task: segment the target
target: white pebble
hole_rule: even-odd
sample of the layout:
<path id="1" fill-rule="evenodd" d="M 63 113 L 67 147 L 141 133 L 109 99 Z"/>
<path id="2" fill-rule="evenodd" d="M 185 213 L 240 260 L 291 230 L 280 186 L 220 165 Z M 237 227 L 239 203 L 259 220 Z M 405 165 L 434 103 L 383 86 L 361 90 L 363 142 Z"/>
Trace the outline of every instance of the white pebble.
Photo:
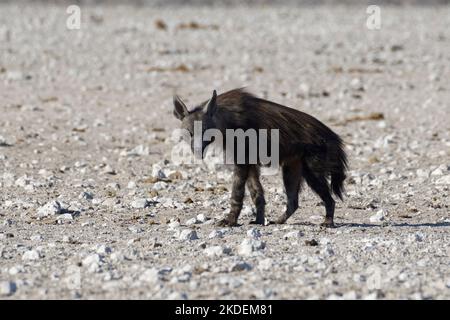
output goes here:
<path id="1" fill-rule="evenodd" d="M 14 282 L 10 281 L 1 281 L 0 284 L 0 296 L 10 296 L 15 293 L 16 289 L 16 285 Z"/>
<path id="2" fill-rule="evenodd" d="M 369 218 L 370 222 L 375 223 L 384 221 L 386 217 L 387 213 L 384 209 L 380 209 L 375 215 L 373 215 Z"/>
<path id="3" fill-rule="evenodd" d="M 40 255 L 38 251 L 34 250 L 28 250 L 30 251 L 26 251 L 22 256 L 22 260 L 28 261 L 37 260 L 40 258 Z"/>
<path id="4" fill-rule="evenodd" d="M 179 240 L 186 241 L 194 240 L 199 239 L 197 235 L 196 231 L 188 229 L 186 229 L 181 231 L 179 236 Z"/>
<path id="5" fill-rule="evenodd" d="M 46 204 L 38 209 L 37 214 L 40 217 L 45 217 L 59 214 L 62 212 L 62 208 L 60 203 L 57 201 L 51 201 Z"/>

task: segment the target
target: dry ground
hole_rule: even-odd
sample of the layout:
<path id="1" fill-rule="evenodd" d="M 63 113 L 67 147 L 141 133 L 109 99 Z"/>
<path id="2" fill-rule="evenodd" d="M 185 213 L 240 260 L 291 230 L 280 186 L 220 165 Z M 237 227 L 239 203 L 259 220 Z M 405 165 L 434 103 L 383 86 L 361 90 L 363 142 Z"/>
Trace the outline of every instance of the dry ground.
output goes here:
<path id="1" fill-rule="evenodd" d="M 365 7 L 281 7 L 156 9 L 121 6 L 82 7 L 82 30 L 66 30 L 66 7 L 0 5 L 0 294 L 2 299 L 42 298 L 148 298 L 152 299 L 181 298 L 231 299 L 238 298 L 364 298 L 450 299 L 450 199 L 450 85 L 450 7 L 382 7 L 381 30 L 367 30 Z M 170 138 L 178 123 L 172 114 L 171 96 L 176 91 L 191 104 L 206 100 L 214 88 L 220 92 L 245 85 L 256 94 L 312 114 L 340 133 L 347 143 L 350 165 L 346 200 L 337 204 L 337 229 L 322 229 L 318 226 L 325 212 L 318 199 L 308 188 L 301 195 L 301 206 L 286 226 L 251 227 L 251 207 L 248 199 L 240 220 L 243 226 L 231 229 L 214 227 L 215 220 L 227 211 L 231 176 L 228 170 L 211 171 L 207 166 L 175 166 L 170 158 L 174 143 Z M 280 175 L 264 177 L 269 219 L 281 214 L 285 202 Z M 41 207 L 57 200 L 56 208 Z M 159 182 L 153 176 L 168 177 Z"/>

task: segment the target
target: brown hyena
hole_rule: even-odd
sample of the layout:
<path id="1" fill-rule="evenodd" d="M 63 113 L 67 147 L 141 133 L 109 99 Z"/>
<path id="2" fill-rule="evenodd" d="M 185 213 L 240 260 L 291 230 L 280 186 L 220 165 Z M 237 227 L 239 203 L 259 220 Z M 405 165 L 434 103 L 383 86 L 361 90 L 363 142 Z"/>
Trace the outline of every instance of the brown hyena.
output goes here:
<path id="1" fill-rule="evenodd" d="M 329 227 L 335 226 L 333 221 L 335 206 L 335 202 L 331 195 L 333 193 L 342 200 L 343 184 L 347 167 L 347 160 L 342 141 L 340 137 L 320 121 L 309 115 L 291 108 L 258 98 L 242 89 L 236 89 L 217 96 L 215 90 L 211 99 L 202 103 L 190 111 L 178 96 L 174 96 L 174 114 L 182 123 L 182 128 L 188 130 L 192 138 L 194 133 L 194 121 L 201 121 L 202 136 L 207 129 L 218 129 L 224 136 L 223 147 L 227 146 L 226 139 L 226 129 L 232 129 L 279 130 L 279 158 L 287 200 L 287 206 L 285 211 L 274 223 L 284 223 L 298 209 L 298 196 L 304 180 L 321 199 L 324 203 L 326 211 L 325 219 L 322 225 Z M 250 163 L 246 157 L 246 162 L 241 163 L 234 162 L 234 169 L 230 213 L 218 224 L 224 226 L 235 226 L 242 208 L 246 184 L 256 209 L 256 220 L 251 223 L 261 224 L 265 222 L 264 213 L 265 201 L 263 188 L 260 182 L 260 162 Z M 211 141 L 201 141 L 201 155 Z M 191 139 L 191 147 L 194 152 L 194 139 Z M 246 149 L 251 147 L 246 140 Z M 270 134 L 268 137 L 270 145 Z"/>

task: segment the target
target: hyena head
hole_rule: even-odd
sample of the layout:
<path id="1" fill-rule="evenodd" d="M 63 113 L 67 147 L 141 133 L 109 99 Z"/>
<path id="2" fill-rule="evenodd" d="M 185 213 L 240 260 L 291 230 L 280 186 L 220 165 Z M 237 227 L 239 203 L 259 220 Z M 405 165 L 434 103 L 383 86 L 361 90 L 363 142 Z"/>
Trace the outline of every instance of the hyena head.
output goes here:
<path id="1" fill-rule="evenodd" d="M 188 110 L 184 102 L 176 94 L 173 99 L 174 107 L 174 114 L 177 119 L 181 120 L 181 128 L 187 131 L 190 136 L 191 149 L 194 155 L 200 155 L 202 158 L 205 149 L 214 139 L 208 141 L 204 141 L 203 137 L 206 130 L 215 128 L 215 123 L 213 117 L 217 107 L 217 101 L 216 103 L 217 94 L 215 89 L 210 100 L 198 106 L 191 111 Z"/>

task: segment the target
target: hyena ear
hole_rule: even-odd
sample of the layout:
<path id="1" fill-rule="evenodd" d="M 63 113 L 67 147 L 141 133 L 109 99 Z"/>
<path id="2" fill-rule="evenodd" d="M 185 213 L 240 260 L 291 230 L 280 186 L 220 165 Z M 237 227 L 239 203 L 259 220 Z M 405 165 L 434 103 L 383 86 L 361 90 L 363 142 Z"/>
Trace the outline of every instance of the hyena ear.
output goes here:
<path id="1" fill-rule="evenodd" d="M 214 90 L 212 96 L 212 97 L 206 105 L 205 110 L 206 108 L 206 113 L 208 116 L 212 116 L 215 112 L 217 108 L 216 97 L 217 99 L 217 94 L 216 90 Z"/>
<path id="2" fill-rule="evenodd" d="M 179 96 L 175 95 L 174 95 L 173 99 L 174 109 L 173 114 L 174 112 L 175 117 L 181 120 L 189 113 L 187 108 L 186 106 Z"/>

